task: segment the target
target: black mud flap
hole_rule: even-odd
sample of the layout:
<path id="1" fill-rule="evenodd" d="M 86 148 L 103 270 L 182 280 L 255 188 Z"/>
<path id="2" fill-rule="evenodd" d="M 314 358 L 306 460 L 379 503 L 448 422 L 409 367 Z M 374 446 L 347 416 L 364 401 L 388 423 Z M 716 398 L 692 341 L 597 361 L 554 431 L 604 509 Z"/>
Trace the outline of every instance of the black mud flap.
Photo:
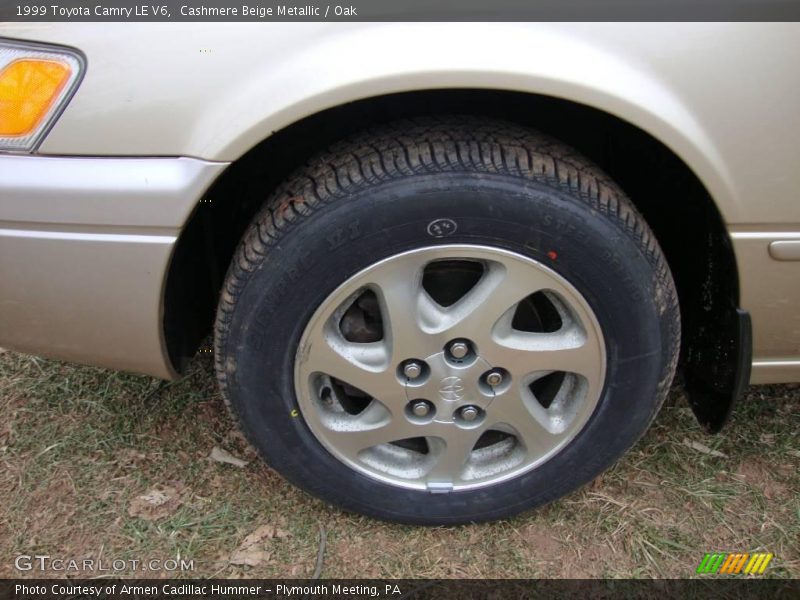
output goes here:
<path id="1" fill-rule="evenodd" d="M 726 422 L 733 408 L 749 382 L 752 363 L 752 327 L 749 313 L 738 308 L 718 312 L 718 318 L 711 320 L 698 329 L 692 339 L 687 342 L 684 369 L 685 386 L 691 407 L 699 422 L 711 433 L 718 433 Z"/>

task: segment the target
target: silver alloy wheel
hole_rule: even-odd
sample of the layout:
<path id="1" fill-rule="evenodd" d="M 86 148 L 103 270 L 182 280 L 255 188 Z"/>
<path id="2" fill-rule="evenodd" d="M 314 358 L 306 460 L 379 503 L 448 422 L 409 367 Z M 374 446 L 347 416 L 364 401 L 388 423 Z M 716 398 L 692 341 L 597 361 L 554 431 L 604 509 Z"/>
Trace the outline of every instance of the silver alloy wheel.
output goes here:
<path id="1" fill-rule="evenodd" d="M 515 477 L 547 461 L 579 433 L 595 409 L 603 387 L 606 367 L 605 346 L 600 326 L 587 302 L 568 281 L 540 262 L 503 249 L 473 245 L 440 245 L 404 252 L 381 261 L 352 276 L 324 300 L 305 328 L 295 359 L 295 390 L 302 416 L 315 436 L 334 457 L 369 477 L 404 488 L 444 492 L 487 486 Z M 425 285 L 425 272 L 431 265 L 478 264 L 480 271 L 476 281 L 461 297 L 445 306 L 435 300 Z M 351 341 L 341 327 L 355 302 L 366 293 L 374 294 L 379 312 L 379 339 Z M 557 313 L 558 329 L 539 331 L 516 328 L 518 307 L 538 292 Z M 463 341 L 471 350 L 464 357 L 455 357 L 448 349 Z M 430 410 L 421 410 L 420 401 L 425 401 Z"/>

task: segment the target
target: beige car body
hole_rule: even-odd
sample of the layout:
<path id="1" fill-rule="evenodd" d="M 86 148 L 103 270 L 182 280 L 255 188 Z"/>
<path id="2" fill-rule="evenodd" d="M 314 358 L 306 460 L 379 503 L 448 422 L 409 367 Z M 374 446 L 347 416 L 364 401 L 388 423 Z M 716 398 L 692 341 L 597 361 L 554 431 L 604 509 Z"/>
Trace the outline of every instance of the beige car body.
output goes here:
<path id="1" fill-rule="evenodd" d="M 177 374 L 167 354 L 163 324 L 165 284 L 174 246 L 206 190 L 225 169 L 261 141 L 306 116 L 355 100 L 410 90 L 477 88 L 512 90 L 566 99 L 613 114 L 652 135 L 682 159 L 705 186 L 722 216 L 733 244 L 739 276 L 740 306 L 752 315 L 753 365 L 750 383 L 800 381 L 800 104 L 800 24 L 481 23 L 107 24 L 0 24 L 0 37 L 59 44 L 79 49 L 86 57 L 88 70 L 71 101 L 34 155 L 0 155 L 0 346 L 53 357 L 170 378 Z"/>

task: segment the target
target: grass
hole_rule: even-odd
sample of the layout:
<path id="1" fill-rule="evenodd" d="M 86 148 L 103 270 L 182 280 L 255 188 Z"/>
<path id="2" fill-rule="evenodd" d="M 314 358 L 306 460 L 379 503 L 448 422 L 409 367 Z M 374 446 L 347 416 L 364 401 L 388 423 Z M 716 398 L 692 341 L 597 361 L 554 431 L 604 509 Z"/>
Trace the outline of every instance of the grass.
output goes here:
<path id="1" fill-rule="evenodd" d="M 800 385 L 751 387 L 722 435 L 707 437 L 695 422 L 680 389 L 676 388 L 651 429 L 625 458 L 589 486 L 549 506 L 505 522 L 449 528 L 418 528 L 384 523 L 336 510 L 296 489 L 259 462 L 230 421 L 214 384 L 210 356 L 198 356 L 183 380 L 167 384 L 151 378 L 70 365 L 0 350 L 0 577 L 41 576 L 37 571 L 20 573 L 14 569 L 14 557 L 24 554 L 80 559 L 193 559 L 195 570 L 177 574 L 162 569 L 146 576 L 241 577 L 310 577 L 316 568 L 321 526 L 327 538 L 322 577 L 692 577 L 705 551 L 767 551 L 776 554 L 766 576 L 800 578 Z M 151 521 L 130 512 L 136 498 L 156 488 L 176 490 L 162 517 Z M 215 445 L 248 462 L 244 469 L 211 461 L 208 457 Z M 713 456 L 686 445 L 696 441 L 725 456 Z M 114 575 L 134 575 L 129 566 Z M 43 574 L 64 577 L 64 571 Z"/>

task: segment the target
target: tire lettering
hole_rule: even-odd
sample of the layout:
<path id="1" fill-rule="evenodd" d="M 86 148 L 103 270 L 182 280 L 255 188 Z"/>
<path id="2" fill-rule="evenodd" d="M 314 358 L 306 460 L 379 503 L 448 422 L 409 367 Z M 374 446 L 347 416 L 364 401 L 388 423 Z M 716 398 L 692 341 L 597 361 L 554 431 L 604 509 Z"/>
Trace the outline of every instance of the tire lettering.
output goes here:
<path id="1" fill-rule="evenodd" d="M 441 219 L 436 219 L 430 222 L 427 227 L 427 233 L 434 238 L 440 238 L 447 237 L 455 233 L 457 229 L 457 225 L 456 222 L 448 218 L 439 218 Z"/>

